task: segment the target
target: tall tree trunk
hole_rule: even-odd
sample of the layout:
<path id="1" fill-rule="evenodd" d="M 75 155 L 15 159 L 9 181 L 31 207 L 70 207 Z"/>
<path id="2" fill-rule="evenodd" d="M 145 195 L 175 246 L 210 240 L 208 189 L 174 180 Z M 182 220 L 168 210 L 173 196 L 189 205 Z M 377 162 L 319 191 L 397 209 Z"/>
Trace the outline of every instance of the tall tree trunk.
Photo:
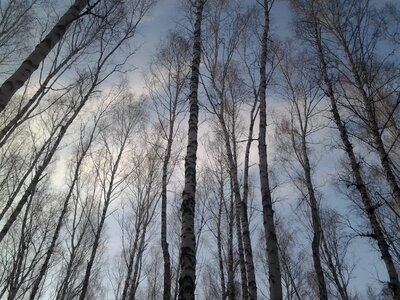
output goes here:
<path id="1" fill-rule="evenodd" d="M 270 300 L 281 300 L 282 298 L 281 272 L 280 267 L 276 231 L 274 221 L 274 211 L 272 205 L 272 201 L 271 192 L 269 184 L 268 165 L 267 161 L 266 130 L 266 90 L 267 80 L 266 76 L 267 54 L 267 50 L 269 30 L 269 6 L 270 4 L 268 0 L 264 0 L 264 28 L 261 49 L 260 81 L 259 92 L 260 111 L 259 124 L 258 153 L 259 151 L 259 166 L 261 190 L 263 213 L 263 222 L 266 239 L 266 243 L 268 266 L 269 278 Z"/>
<path id="2" fill-rule="evenodd" d="M 250 152 L 253 139 L 253 134 L 257 104 L 257 101 L 254 101 L 252 109 L 250 115 L 250 121 L 246 146 L 245 152 L 244 163 L 243 189 L 243 194 L 241 202 L 241 207 L 243 218 L 246 222 L 248 228 L 248 223 L 247 206 L 249 191 L 249 170 Z M 254 284 L 252 293 L 256 295 L 257 289 L 255 280 L 254 263 L 252 257 L 252 249 L 250 243 L 251 259 L 252 272 L 250 275 L 254 276 Z M 236 140 L 234 140 L 234 144 L 233 147 L 236 148 Z M 250 291 L 250 282 L 248 282 L 249 288 Z M 233 133 L 233 138 L 235 139 L 235 135 Z M 250 297 L 252 296 L 250 292 Z"/>
<path id="3" fill-rule="evenodd" d="M 53 48 L 63 37 L 65 33 L 74 20 L 76 20 L 81 12 L 87 5 L 89 1 L 87 0 L 76 0 L 74 3 L 60 19 L 45 38 L 41 41 L 16 71 L 4 82 L 0 88 L 0 112 L 4 110 L 6 106 L 18 89 L 22 87 L 25 83 L 44 60 Z"/>
<path id="4" fill-rule="evenodd" d="M 19 289 L 21 284 L 19 280 L 21 276 L 21 272 L 23 269 L 24 257 L 26 257 L 28 248 L 26 244 L 26 236 L 25 238 L 27 228 L 29 215 L 30 211 L 30 207 L 32 202 L 32 195 L 26 207 L 25 213 L 23 218 L 22 223 L 20 234 L 20 239 L 18 247 L 18 251 L 12 271 L 10 276 L 9 283 L 8 282 L 9 287 L 8 300 L 11 300 L 16 298 Z"/>
<path id="5" fill-rule="evenodd" d="M 196 0 L 196 7 L 193 48 L 191 69 L 190 90 L 189 100 L 190 106 L 187 151 L 185 161 L 185 184 L 182 196 L 181 215 L 182 213 L 181 242 L 180 265 L 179 292 L 179 300 L 190 300 L 195 298 L 194 294 L 196 286 L 196 242 L 194 229 L 195 205 L 196 181 L 197 142 L 198 120 L 198 97 L 199 71 L 201 56 L 201 24 L 204 5 L 206 0 Z"/>
<path id="6" fill-rule="evenodd" d="M 376 240 L 383 260 L 389 275 L 389 286 L 393 293 L 393 297 L 397 300 L 400 299 L 400 286 L 399 277 L 387 242 L 382 228 L 375 213 L 375 207 L 368 193 L 368 191 L 362 176 L 360 165 L 357 159 L 344 124 L 341 119 L 337 105 L 332 82 L 328 74 L 328 69 L 323 50 L 320 32 L 317 21 L 315 18 L 313 21 L 316 47 L 318 52 L 321 68 L 321 72 L 326 88 L 325 92 L 331 103 L 331 110 L 342 141 L 349 159 L 352 172 L 355 179 L 355 184 L 361 198 L 366 213 L 372 229 L 373 234 L 371 236 Z"/>

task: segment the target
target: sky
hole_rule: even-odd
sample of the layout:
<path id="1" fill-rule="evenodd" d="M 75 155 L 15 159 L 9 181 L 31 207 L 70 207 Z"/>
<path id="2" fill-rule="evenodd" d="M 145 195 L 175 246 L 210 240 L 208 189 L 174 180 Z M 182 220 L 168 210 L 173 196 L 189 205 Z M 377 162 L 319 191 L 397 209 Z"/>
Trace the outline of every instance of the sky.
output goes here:
<path id="1" fill-rule="evenodd" d="M 160 0 L 157 4 L 145 18 L 142 24 L 139 33 L 138 50 L 131 62 L 138 70 L 131 73 L 129 77 L 132 89 L 138 93 L 144 88 L 143 76 L 143 72 L 145 72 L 149 62 L 156 51 L 158 45 L 169 31 L 175 28 L 182 28 L 184 23 L 184 19 L 181 7 L 182 0 Z M 273 13 L 271 17 L 271 31 L 276 35 L 283 37 L 289 37 L 291 34 L 291 24 L 289 4 L 287 0 L 277 0 L 274 4 Z M 251 2 L 256 3 L 256 0 L 245 0 Z"/>

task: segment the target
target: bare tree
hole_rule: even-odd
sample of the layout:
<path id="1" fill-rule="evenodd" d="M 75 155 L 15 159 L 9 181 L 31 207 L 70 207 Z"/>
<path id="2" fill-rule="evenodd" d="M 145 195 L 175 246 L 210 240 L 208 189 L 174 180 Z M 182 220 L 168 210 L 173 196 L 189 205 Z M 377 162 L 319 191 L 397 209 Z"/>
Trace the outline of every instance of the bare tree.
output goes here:
<path id="1" fill-rule="evenodd" d="M 94 64 L 86 74 L 79 74 L 75 88 L 70 92 L 71 102 L 71 107 L 69 107 L 58 127 L 58 132 L 50 146 L 47 153 L 25 192 L 7 221 L 0 233 L 0 242 L 5 236 L 32 192 L 43 173 L 51 161 L 69 126 L 71 125 L 94 92 L 96 88 L 110 77 L 114 73 L 122 70 L 124 63 L 133 53 L 128 52 L 127 56 L 121 58 L 123 63 L 117 61 L 113 64 L 109 63 L 113 56 L 122 51 L 121 47 L 125 44 L 135 35 L 137 27 L 147 11 L 150 9 L 153 3 L 152 1 L 142 1 L 140 0 L 124 8 L 132 14 L 126 14 L 125 18 L 121 18 L 121 10 L 123 7 L 116 8 L 107 15 L 110 19 L 116 22 L 103 29 L 100 34 L 102 42 L 100 46 L 99 52 L 94 60 Z M 117 25 L 121 27 L 118 35 L 111 34 Z M 103 9 L 107 10 L 107 6 Z"/>
<path id="2" fill-rule="evenodd" d="M 322 235 L 322 231 L 320 211 L 320 206 L 317 196 L 317 192 L 314 186 L 313 173 L 314 166 L 311 161 L 312 149 L 309 142 L 312 141 L 312 135 L 323 129 L 325 125 L 319 120 L 324 109 L 321 102 L 323 98 L 318 85 L 307 72 L 307 65 L 308 60 L 304 52 L 298 55 L 286 56 L 281 62 L 281 71 L 283 78 L 283 83 L 284 97 L 289 100 L 289 119 L 284 119 L 278 127 L 277 140 L 281 140 L 279 148 L 284 149 L 287 144 L 291 145 L 289 152 L 293 152 L 295 161 L 299 164 L 302 171 L 298 176 L 294 176 L 299 182 L 296 186 L 299 190 L 302 199 L 307 199 L 310 211 L 310 218 L 312 225 L 313 238 L 312 239 L 312 253 L 315 271 L 318 282 L 319 299 L 328 299 L 328 293 L 320 254 Z M 289 45 L 285 46 L 290 49 Z"/>
<path id="3" fill-rule="evenodd" d="M 131 167 L 132 171 L 128 179 L 128 187 L 125 193 L 128 200 L 127 211 L 123 213 L 124 219 L 121 220 L 121 229 L 124 231 L 122 236 L 126 239 L 123 243 L 123 256 L 126 263 L 126 274 L 124 280 L 121 299 L 135 299 L 141 279 L 142 266 L 144 258 L 143 254 L 147 244 L 147 237 L 150 226 L 154 218 L 156 207 L 161 197 L 162 179 L 159 174 L 162 168 L 160 167 L 161 159 L 155 146 L 149 145 L 147 148 L 134 150 Z M 156 141 L 161 137 L 157 134 Z"/>
<path id="4" fill-rule="evenodd" d="M 30 299 L 34 300 L 38 292 L 49 266 L 50 261 L 56 249 L 61 230 L 68 212 L 68 208 L 70 207 L 70 201 L 76 184 L 79 180 L 79 176 L 81 175 L 81 167 L 97 134 L 97 127 L 108 105 L 104 105 L 106 107 L 100 106 L 98 113 L 94 117 L 93 126 L 89 132 L 86 132 L 86 126 L 82 125 L 80 138 L 75 157 L 74 165 L 72 169 L 72 179 L 65 197 L 61 213 L 58 218 L 57 224 L 50 244 L 39 272 L 31 290 Z"/>
<path id="5" fill-rule="evenodd" d="M 379 222 L 375 211 L 376 209 L 370 196 L 362 174 L 360 163 L 357 158 L 346 127 L 342 120 L 338 107 L 337 100 L 337 94 L 335 93 L 333 81 L 328 72 L 328 65 L 326 55 L 326 50 L 323 43 L 322 30 L 317 12 L 317 7 L 318 1 L 292 1 L 296 9 L 300 15 L 308 21 L 309 27 L 302 26 L 309 34 L 313 46 L 319 58 L 319 69 L 324 85 L 324 90 L 326 95 L 330 101 L 332 114 L 336 125 L 339 131 L 342 142 L 350 163 L 354 184 L 359 193 L 361 199 L 367 216 L 372 229 L 372 235 L 377 243 L 388 272 L 390 283 L 390 287 L 393 292 L 394 298 L 398 300 L 399 282 L 398 275 L 390 251 L 389 245 L 385 239 L 384 232 Z M 302 9 L 307 8 L 307 12 Z"/>
<path id="6" fill-rule="evenodd" d="M 66 80 L 66 76 L 70 71 L 71 67 L 83 62 L 89 55 L 88 51 L 101 37 L 105 27 L 109 26 L 105 20 L 98 21 L 96 18 L 81 18 L 73 23 L 70 31 L 66 33 L 63 39 L 59 42 L 58 46 L 55 50 L 53 56 L 48 58 L 48 61 L 43 62 L 39 76 L 39 88 L 31 95 L 27 92 L 23 94 L 19 104 L 9 109 L 11 116 L 5 123 L 0 131 L 0 147 L 4 146 L 7 141 L 16 129 L 30 119 L 42 113 L 63 99 L 63 96 L 71 90 L 74 85 L 66 85 L 66 89 L 61 89 L 57 86 L 60 80 Z M 29 89 L 36 89 L 33 84 L 29 84 Z M 101 11 L 101 7 L 97 8 Z M 51 95 L 50 99 L 47 98 Z"/>
<path id="7" fill-rule="evenodd" d="M 94 239 L 89 260 L 87 263 L 86 270 L 79 299 L 85 299 L 89 286 L 89 280 L 101 238 L 106 219 L 109 214 L 109 207 L 116 198 L 116 195 L 122 192 L 126 178 L 130 172 L 125 170 L 121 170 L 121 164 L 123 159 L 127 153 L 127 148 L 130 142 L 132 135 L 139 125 L 144 116 L 144 112 L 142 106 L 134 102 L 133 96 L 122 95 L 122 101 L 116 104 L 114 108 L 111 112 L 111 117 L 109 123 L 101 133 L 102 137 L 102 147 L 96 151 L 92 151 L 92 157 L 95 177 L 97 177 L 101 190 L 99 197 L 101 197 L 101 203 L 98 204 L 98 210 L 100 215 L 96 216 L 96 223 L 92 225 Z"/>
<path id="8" fill-rule="evenodd" d="M 211 8 L 210 19 L 207 23 L 207 42 L 205 42 L 204 59 L 207 73 L 202 76 L 207 98 L 210 104 L 210 111 L 215 115 L 220 127 L 220 134 L 225 143 L 225 148 L 235 200 L 236 212 L 237 233 L 242 279 L 242 292 L 244 298 L 257 299 L 257 289 L 249 222 L 247 204 L 249 190 L 248 183 L 249 153 L 251 145 L 254 120 L 255 103 L 253 107 L 249 129 L 249 135 L 244 162 L 243 195 L 242 195 L 239 181 L 238 162 L 238 131 L 240 116 L 241 104 L 245 101 L 248 91 L 239 73 L 239 64 L 235 59 L 242 34 L 249 23 L 249 19 L 252 17 L 251 13 L 245 12 L 242 6 L 230 4 L 224 1 L 216 1 L 214 5 L 217 8 Z"/>
<path id="9" fill-rule="evenodd" d="M 171 298 L 171 268 L 167 237 L 167 192 L 168 182 L 175 164 L 172 156 L 173 144 L 180 126 L 184 104 L 184 99 L 187 88 L 189 70 L 187 62 L 190 55 L 190 47 L 188 41 L 177 32 L 171 32 L 157 54 L 154 61 L 150 67 L 150 75 L 147 79 L 150 96 L 154 102 L 156 111 L 158 118 L 163 140 L 165 140 L 165 151 L 163 160 L 161 202 L 161 243 L 164 261 L 164 290 L 163 299 L 168 300 Z"/>

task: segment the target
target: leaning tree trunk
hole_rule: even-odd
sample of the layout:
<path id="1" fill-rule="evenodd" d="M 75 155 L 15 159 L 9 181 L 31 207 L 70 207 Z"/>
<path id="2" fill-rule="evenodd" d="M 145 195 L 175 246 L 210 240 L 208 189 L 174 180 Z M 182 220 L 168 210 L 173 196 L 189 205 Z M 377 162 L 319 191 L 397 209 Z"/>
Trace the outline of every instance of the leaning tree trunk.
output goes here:
<path id="1" fill-rule="evenodd" d="M 53 48 L 63 37 L 66 31 L 72 23 L 74 21 L 78 18 L 80 13 L 87 5 L 89 1 L 87 0 L 76 0 L 74 3 L 60 19 L 45 38 L 41 41 L 16 71 L 4 82 L 0 88 L 0 112 L 4 110 L 10 100 L 19 88 L 21 88 L 39 66 L 42 63 Z"/>
<path id="2" fill-rule="evenodd" d="M 393 294 L 393 299 L 400 300 L 400 286 L 399 277 L 387 242 L 385 238 L 384 232 L 375 213 L 375 207 L 370 197 L 362 175 L 360 165 L 356 158 L 356 156 L 348 134 L 344 124 L 341 119 L 338 109 L 333 88 L 333 84 L 329 77 L 328 72 L 327 64 L 325 60 L 320 33 L 317 23 L 317 20 L 314 20 L 315 40 L 321 66 L 321 73 L 324 82 L 327 88 L 326 92 L 325 92 L 331 103 L 331 111 L 346 152 L 349 159 L 352 172 L 355 179 L 355 185 L 359 193 L 372 230 L 371 237 L 376 240 L 383 260 L 389 275 L 389 286 Z"/>
<path id="3" fill-rule="evenodd" d="M 259 91 L 260 112 L 259 123 L 259 136 L 258 141 L 259 163 L 259 167 L 261 190 L 263 213 L 263 222 L 265 234 L 267 254 L 269 278 L 270 300 L 282 300 L 281 272 L 279 258 L 278 245 L 274 220 L 274 213 L 272 205 L 272 201 L 271 192 L 269 184 L 268 166 L 267 159 L 266 132 L 266 88 L 267 80 L 266 75 L 267 53 L 267 48 L 269 29 L 269 0 L 264 0 L 264 29 L 261 48 L 260 82 Z"/>
<path id="4" fill-rule="evenodd" d="M 68 66 L 72 66 L 70 62 L 74 55 L 78 53 L 81 50 L 78 48 L 72 52 L 51 72 L 41 84 L 39 88 L 31 98 L 27 102 L 24 106 L 19 109 L 17 113 L 0 131 L 0 148 L 2 148 L 15 130 L 25 121 L 27 120 L 32 112 L 37 106 L 42 98 L 48 93 L 56 80 L 51 83 L 49 82 L 64 68 L 63 73 Z"/>
<path id="5" fill-rule="evenodd" d="M 196 286 L 196 242 L 194 230 L 195 204 L 196 182 L 197 141 L 198 121 L 198 97 L 199 71 L 201 56 L 201 24 L 204 5 L 206 0 L 196 0 L 196 16 L 194 32 L 194 38 L 192 60 L 191 68 L 190 91 L 189 100 L 190 106 L 187 151 L 185 161 L 185 183 L 182 198 L 181 212 L 182 214 L 181 240 L 180 267 L 179 290 L 179 299 L 184 300 L 194 299 L 194 294 Z"/>

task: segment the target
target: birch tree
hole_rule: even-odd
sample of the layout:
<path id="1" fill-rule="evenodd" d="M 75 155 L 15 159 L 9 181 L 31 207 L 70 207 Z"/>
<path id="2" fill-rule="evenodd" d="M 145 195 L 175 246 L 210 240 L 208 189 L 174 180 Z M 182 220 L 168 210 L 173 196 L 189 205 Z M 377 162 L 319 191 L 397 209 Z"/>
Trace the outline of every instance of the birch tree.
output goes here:
<path id="1" fill-rule="evenodd" d="M 350 163 L 352 175 L 355 185 L 364 207 L 365 212 L 370 224 L 373 234 L 374 239 L 377 243 L 382 258 L 385 264 L 389 277 L 390 287 L 393 293 L 394 300 L 398 298 L 399 280 L 398 274 L 390 251 L 390 247 L 385 238 L 384 232 L 376 214 L 376 210 L 365 182 L 360 163 L 357 157 L 349 136 L 345 123 L 343 123 L 341 114 L 338 107 L 338 96 L 335 92 L 333 80 L 329 74 L 326 50 L 324 44 L 322 33 L 323 33 L 317 12 L 318 2 L 314 1 L 301 2 L 293 1 L 294 5 L 298 12 L 304 18 L 309 21 L 310 27 L 308 27 L 311 38 L 311 42 L 319 59 L 320 74 L 324 84 L 324 91 L 330 102 L 331 110 L 336 126 L 339 131 L 341 140 Z M 309 12 L 307 13 L 300 7 L 305 7 L 309 8 Z M 307 29 L 307 27 L 302 28 Z"/>
<path id="2" fill-rule="evenodd" d="M 266 72 L 268 52 L 268 45 L 270 20 L 269 15 L 273 2 L 266 0 L 261 4 L 264 13 L 263 34 L 262 32 L 260 63 L 260 72 L 258 94 L 258 99 L 260 107 L 259 116 L 259 133 L 258 140 L 259 166 L 261 190 L 261 198 L 263 210 L 263 221 L 266 238 L 266 247 L 268 262 L 268 266 L 270 290 L 270 294 L 271 300 L 277 300 L 282 299 L 281 271 L 279 261 L 279 254 L 274 219 L 274 214 L 268 173 L 267 150 L 266 138 L 267 134 L 266 105 L 266 93 L 267 83 Z"/>
<path id="3" fill-rule="evenodd" d="M 196 181 L 197 140 L 198 122 L 198 92 L 201 54 L 201 27 L 203 10 L 206 0 L 198 0 L 191 3 L 195 9 L 195 19 L 193 35 L 193 42 L 190 83 L 189 106 L 188 140 L 186 157 L 185 158 L 185 184 L 182 196 L 182 204 L 181 209 L 182 219 L 181 242 L 180 265 L 179 292 L 179 299 L 194 299 L 194 294 L 196 286 L 196 241 L 194 229 L 195 205 Z"/>

